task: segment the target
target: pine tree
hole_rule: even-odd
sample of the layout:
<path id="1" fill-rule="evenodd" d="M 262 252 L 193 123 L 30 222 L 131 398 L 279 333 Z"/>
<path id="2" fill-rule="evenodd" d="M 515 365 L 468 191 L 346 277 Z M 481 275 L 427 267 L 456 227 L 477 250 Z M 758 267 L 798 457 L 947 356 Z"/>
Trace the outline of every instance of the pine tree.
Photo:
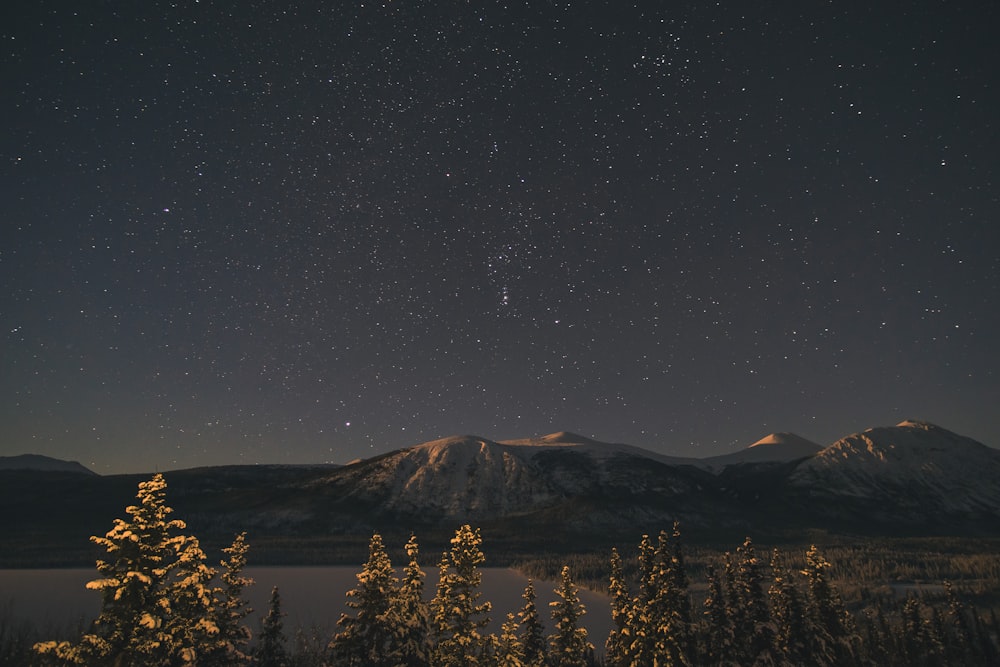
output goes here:
<path id="1" fill-rule="evenodd" d="M 219 628 L 217 624 L 216 592 L 212 585 L 216 571 L 206 564 L 206 557 L 196 537 L 191 536 L 178 536 L 174 542 L 178 558 L 170 582 L 157 602 L 159 607 L 168 611 L 163 623 L 157 627 L 157 639 L 168 664 L 195 665 L 201 662 L 219 634 Z"/>
<path id="2" fill-rule="evenodd" d="M 425 573 L 421 570 L 417 561 L 419 551 L 416 536 L 412 536 L 404 548 L 409 560 L 403 572 L 403 577 L 390 606 L 388 624 L 394 631 L 392 644 L 387 652 L 387 662 L 397 667 L 426 667 L 430 660 L 429 625 L 428 607 L 423 598 Z"/>
<path id="3" fill-rule="evenodd" d="M 679 524 L 675 521 L 672 534 L 668 537 L 665 531 L 661 531 L 655 556 L 656 566 L 655 614 L 650 615 L 657 620 L 656 654 L 661 665 L 687 665 L 693 662 L 692 649 L 691 608 L 688 579 L 684 563 Z"/>
<path id="4" fill-rule="evenodd" d="M 631 641 L 625 652 L 628 663 L 640 665 L 685 665 L 691 663 L 693 649 L 690 599 L 678 525 L 674 524 L 674 534 L 669 535 L 664 531 L 660 532 L 655 548 L 648 536 L 644 536 L 639 548 L 640 584 L 640 597 L 633 601 L 631 614 L 626 625 L 627 634 L 623 633 L 618 637 L 628 636 Z"/>
<path id="5" fill-rule="evenodd" d="M 807 616 L 811 625 L 810 632 L 812 639 L 810 653 L 811 658 L 817 667 L 825 665 L 848 665 L 854 663 L 858 639 L 852 619 L 846 610 L 837 592 L 828 580 L 827 571 L 831 566 L 814 544 L 806 553 L 806 567 L 801 573 L 806 578 L 809 592 L 807 608 Z"/>
<path id="6" fill-rule="evenodd" d="M 496 643 L 495 650 L 495 663 L 497 667 L 526 667 L 525 655 L 518 624 L 513 613 L 508 613 L 507 618 L 502 626 L 500 636 Z"/>
<path id="7" fill-rule="evenodd" d="M 246 664 L 248 657 L 248 647 L 252 634 L 250 629 L 242 622 L 253 612 L 243 597 L 244 590 L 254 583 L 252 579 L 243 575 L 249 549 L 245 532 L 236 536 L 232 544 L 222 551 L 229 557 L 220 563 L 223 569 L 220 578 L 223 585 L 215 592 L 219 599 L 216 605 L 216 622 L 218 633 L 208 654 L 199 661 L 199 667 L 235 667 Z"/>
<path id="8" fill-rule="evenodd" d="M 633 598 L 627 624 L 629 631 L 627 636 L 629 640 L 625 650 L 627 663 L 636 667 L 652 666 L 656 658 L 656 620 L 653 616 L 652 602 L 656 595 L 657 578 L 656 571 L 656 550 L 648 534 L 643 534 L 639 545 L 637 558 L 639 581 L 638 597 Z"/>
<path id="9" fill-rule="evenodd" d="M 358 586 L 347 593 L 347 606 L 356 612 L 353 616 L 346 613 L 336 622 L 341 629 L 330 645 L 339 664 L 363 667 L 390 667 L 388 653 L 393 640 L 395 629 L 390 623 L 388 612 L 396 591 L 397 580 L 380 535 L 374 534 L 370 540 L 369 557 L 362 571 L 356 575 Z"/>
<path id="10" fill-rule="evenodd" d="M 555 591 L 559 599 L 550 603 L 555 629 L 549 640 L 549 663 L 555 667 L 586 667 L 594 648 L 588 640 L 587 630 L 579 625 L 581 617 L 586 614 L 586 610 L 579 598 L 576 586 L 572 580 L 569 567 L 565 565 L 561 571 L 560 584 Z"/>
<path id="11" fill-rule="evenodd" d="M 718 576 L 714 567 L 709 566 L 707 574 L 707 593 L 704 605 L 704 646 L 701 651 L 702 661 L 707 665 L 729 666 L 735 664 L 735 635 L 730 614 L 724 579 Z M 726 554 L 727 564 L 731 555 Z"/>
<path id="12" fill-rule="evenodd" d="M 693 631 L 693 615 L 689 588 L 690 582 L 686 570 L 679 522 L 675 520 L 669 545 L 670 565 L 670 572 L 672 577 L 670 606 L 673 616 L 673 632 L 682 663 L 687 664 L 693 661 L 694 644 Z"/>
<path id="13" fill-rule="evenodd" d="M 612 626 L 605 644 L 606 652 L 606 663 L 612 667 L 624 667 L 629 664 L 628 659 L 628 651 L 631 641 L 629 622 L 632 611 L 632 604 L 624 572 L 622 561 L 617 549 L 613 548 L 610 561 L 609 591 L 612 622 Z"/>
<path id="14" fill-rule="evenodd" d="M 774 665 L 777 661 L 774 655 L 775 629 L 770 617 L 770 612 L 763 589 L 759 561 L 755 553 L 751 538 L 747 537 L 742 545 L 737 548 L 735 566 L 735 588 L 734 625 L 737 636 L 743 638 L 745 665 Z"/>
<path id="15" fill-rule="evenodd" d="M 519 614 L 520 640 L 523 651 L 523 660 L 525 667 L 543 667 L 547 660 L 547 652 L 543 626 L 537 610 L 535 589 L 532 580 L 529 579 L 522 597 L 525 602 Z"/>
<path id="16" fill-rule="evenodd" d="M 805 608 L 799 591 L 783 564 L 779 551 L 775 549 L 772 554 L 771 565 L 773 580 L 768 592 L 775 628 L 775 644 L 776 652 L 781 664 L 791 667 L 808 664 L 808 630 L 804 616 Z"/>
<path id="17" fill-rule="evenodd" d="M 106 559 L 97 560 L 97 569 L 101 577 L 88 583 L 87 588 L 101 593 L 101 610 L 91 629 L 75 644 L 68 642 L 43 642 L 34 646 L 38 652 L 54 656 L 66 663 L 97 667 L 121 665 L 142 665 L 153 667 L 164 665 L 175 648 L 170 637 L 163 634 L 165 626 L 170 622 L 171 608 L 169 596 L 165 594 L 168 577 L 177 564 L 177 545 L 182 543 L 173 533 L 186 527 L 183 521 L 168 519 L 173 510 L 165 502 L 166 482 L 161 474 L 156 474 L 148 481 L 138 483 L 137 504 L 126 507 L 127 520 L 116 519 L 112 528 L 104 537 L 92 536 L 91 541 L 107 550 Z"/>
<path id="18" fill-rule="evenodd" d="M 441 667 L 457 667 L 467 665 L 478 665 L 484 662 L 488 642 L 481 632 L 489 622 L 490 601 L 479 602 L 482 594 L 479 590 L 482 575 L 478 568 L 485 559 L 480 547 L 482 540 L 478 529 L 474 530 L 467 524 L 459 528 L 451 541 L 451 550 L 442 555 L 437 593 L 431 603 L 432 615 L 432 631 L 436 642 L 432 663 Z"/>
<path id="19" fill-rule="evenodd" d="M 283 631 L 283 624 L 279 588 L 273 587 L 271 594 L 267 614 L 262 618 L 259 640 L 253 654 L 253 667 L 289 667 L 290 663 L 285 646 L 286 641 Z"/>
<path id="20" fill-rule="evenodd" d="M 967 609 L 958 597 L 951 582 L 946 580 L 944 584 L 948 602 L 948 611 L 947 615 L 948 631 L 944 633 L 946 639 L 948 655 L 960 655 L 967 656 L 970 662 L 975 659 L 973 648 L 975 640 Z"/>

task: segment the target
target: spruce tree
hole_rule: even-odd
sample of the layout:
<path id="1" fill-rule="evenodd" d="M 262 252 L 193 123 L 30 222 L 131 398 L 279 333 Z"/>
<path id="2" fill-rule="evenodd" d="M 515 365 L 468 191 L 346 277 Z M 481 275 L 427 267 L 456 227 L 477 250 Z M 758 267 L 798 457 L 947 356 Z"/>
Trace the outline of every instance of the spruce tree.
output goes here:
<path id="1" fill-rule="evenodd" d="M 162 625 L 158 626 L 157 639 L 166 657 L 167 664 L 194 665 L 201 663 L 219 635 L 216 591 L 213 587 L 213 580 L 217 572 L 206 564 L 206 556 L 197 538 L 190 536 L 180 536 L 174 539 L 177 559 L 169 584 L 158 601 L 160 607 L 169 611 Z"/>
<path id="2" fill-rule="evenodd" d="M 704 605 L 704 629 L 702 633 L 704 644 L 700 652 L 703 664 L 729 667 L 735 663 L 735 635 L 732 623 L 732 616 L 729 607 L 724 576 L 719 576 L 714 567 L 709 566 L 707 576 L 707 593 Z M 730 554 L 726 554 L 727 562 Z"/>
<path id="3" fill-rule="evenodd" d="M 737 637 L 743 638 L 743 661 L 748 665 L 772 665 L 776 663 L 774 654 L 775 634 L 762 584 L 760 566 L 751 538 L 747 537 L 744 542 L 736 551 L 734 589 L 734 628 Z"/>
<path id="4" fill-rule="evenodd" d="M 579 598 L 577 589 L 572 580 L 569 567 L 565 565 L 561 571 L 560 584 L 555 591 L 559 599 L 549 604 L 555 628 L 549 640 L 549 663 L 555 667 L 586 667 L 594 648 L 588 640 L 587 630 L 579 624 L 581 617 L 586 614 L 586 610 Z"/>
<path id="5" fill-rule="evenodd" d="M 249 550 L 245 532 L 236 536 L 232 544 L 222 550 L 228 558 L 220 563 L 222 571 L 220 578 L 223 586 L 216 591 L 219 598 L 216 608 L 216 623 L 218 631 L 209 654 L 199 661 L 199 667 L 233 667 L 245 665 L 248 659 L 248 647 L 252 634 L 250 628 L 243 622 L 253 611 L 243 597 L 245 589 L 254 583 L 252 579 L 243 575 L 243 571 L 247 564 L 247 554 Z"/>
<path id="6" fill-rule="evenodd" d="M 388 655 L 396 628 L 391 625 L 388 612 L 396 591 L 397 582 L 389 556 L 386 552 L 380 535 L 376 533 L 370 539 L 369 558 L 361 572 L 356 575 L 358 586 L 347 593 L 347 605 L 355 614 L 343 613 L 337 624 L 341 629 L 330 645 L 339 665 L 363 667 L 390 667 Z"/>
<path id="7" fill-rule="evenodd" d="M 628 623 L 630 646 L 626 651 L 629 662 L 640 665 L 683 665 L 691 663 L 693 650 L 690 599 L 678 527 L 676 523 L 672 536 L 661 530 L 655 548 L 648 536 L 644 536 L 639 548 L 640 582 L 640 597 L 633 602 L 632 613 Z"/>
<path id="8" fill-rule="evenodd" d="M 802 598 L 798 589 L 785 568 L 778 549 L 774 549 L 771 560 L 773 582 L 768 591 L 773 620 L 775 625 L 775 649 L 781 664 L 793 667 L 808 663 L 808 627 L 805 621 L 805 610 Z"/>
<path id="9" fill-rule="evenodd" d="M 418 562 L 419 549 L 415 536 L 412 536 L 404 547 L 409 561 L 403 572 L 403 577 L 390 606 L 388 622 L 394 633 L 391 646 L 388 650 L 388 663 L 397 667 L 426 667 L 430 660 L 429 625 L 428 605 L 423 598 L 425 573 L 420 569 Z"/>
<path id="10" fill-rule="evenodd" d="M 526 667 L 543 667 L 547 660 L 547 652 L 544 631 L 536 604 L 536 594 L 532 580 L 529 579 L 522 596 L 524 600 L 524 605 L 519 613 L 520 641 L 523 651 L 523 661 Z"/>
<path id="11" fill-rule="evenodd" d="M 690 583 L 686 569 L 679 521 L 674 521 L 673 530 L 669 544 L 670 564 L 670 570 L 672 578 L 670 607 L 674 617 L 674 637 L 685 664 L 692 661 L 694 648 L 693 627 L 693 615 L 689 587 Z"/>
<path id="12" fill-rule="evenodd" d="M 972 649 L 976 642 L 973 633 L 973 629 L 969 620 L 969 614 L 964 605 L 958 597 L 951 582 L 946 580 L 944 584 L 948 602 L 948 611 L 947 615 L 948 631 L 944 633 L 947 643 L 948 655 L 964 654 L 969 657 L 970 661 L 976 657 Z"/>
<path id="13" fill-rule="evenodd" d="M 652 616 L 657 583 L 656 565 L 656 550 L 648 534 L 644 534 L 639 543 L 637 561 L 638 565 L 639 587 L 638 595 L 633 599 L 627 625 L 630 631 L 628 635 L 629 641 L 625 649 L 628 663 L 637 667 L 652 666 L 656 657 L 656 632 L 657 621 Z"/>
<path id="14" fill-rule="evenodd" d="M 815 544 L 806 552 L 806 566 L 801 572 L 807 581 L 808 591 L 807 616 L 811 625 L 812 644 L 810 654 L 815 664 L 819 667 L 823 665 L 845 665 L 854 663 L 858 639 L 852 619 L 846 610 L 836 590 L 829 581 L 827 571 L 832 567 L 819 551 Z"/>
<path id="15" fill-rule="evenodd" d="M 123 665 L 147 665 L 151 667 L 167 664 L 168 656 L 176 649 L 169 636 L 164 636 L 164 628 L 170 622 L 171 606 L 166 590 L 170 573 L 177 566 L 176 531 L 185 529 L 184 521 L 168 519 L 173 510 L 165 502 L 167 484 L 161 474 L 156 474 L 150 480 L 138 483 L 137 504 L 126 507 L 127 519 L 116 519 L 112 528 L 104 537 L 92 536 L 91 541 L 105 549 L 107 556 L 97 561 L 97 569 L 101 577 L 88 583 L 86 587 L 101 594 L 101 611 L 88 632 L 75 644 L 68 642 L 43 642 L 34 646 L 38 652 L 54 656 L 66 663 L 96 667 Z"/>
<path id="16" fill-rule="evenodd" d="M 480 602 L 481 573 L 478 568 L 486 560 L 480 548 L 482 541 L 479 529 L 474 530 L 467 524 L 460 527 L 451 541 L 451 550 L 442 555 L 437 593 L 431 603 L 432 615 L 432 631 L 436 641 L 432 663 L 441 667 L 455 667 L 484 664 L 488 643 L 481 630 L 489 623 L 490 601 Z"/>
<path id="17" fill-rule="evenodd" d="M 258 642 L 253 654 L 253 667 L 289 667 L 290 663 L 285 645 L 286 641 L 283 630 L 283 620 L 284 614 L 281 610 L 281 604 L 279 590 L 276 586 L 272 588 L 267 614 L 262 618 Z"/>
<path id="18" fill-rule="evenodd" d="M 632 604 L 621 558 L 617 550 L 613 548 L 610 561 L 609 593 L 612 622 L 612 626 L 605 644 L 606 652 L 606 663 L 612 667 L 624 667 L 629 664 L 628 655 L 631 642 L 631 633 L 629 621 L 632 611 Z"/>
<path id="19" fill-rule="evenodd" d="M 500 636 L 497 641 L 494 649 L 495 657 L 495 663 L 497 667 L 526 667 L 525 654 L 518 623 L 513 613 L 508 613 L 507 618 L 502 626 Z"/>

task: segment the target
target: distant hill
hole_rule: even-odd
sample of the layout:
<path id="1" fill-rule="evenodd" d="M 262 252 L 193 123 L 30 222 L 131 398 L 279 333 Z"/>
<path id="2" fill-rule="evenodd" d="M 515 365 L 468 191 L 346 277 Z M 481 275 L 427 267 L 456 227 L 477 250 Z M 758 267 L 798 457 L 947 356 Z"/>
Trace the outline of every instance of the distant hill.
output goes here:
<path id="1" fill-rule="evenodd" d="M 76 461 L 67 461 L 36 454 L 24 454 L 15 456 L 0 456 L 0 470 L 27 470 L 73 472 L 90 475 L 97 474 Z"/>

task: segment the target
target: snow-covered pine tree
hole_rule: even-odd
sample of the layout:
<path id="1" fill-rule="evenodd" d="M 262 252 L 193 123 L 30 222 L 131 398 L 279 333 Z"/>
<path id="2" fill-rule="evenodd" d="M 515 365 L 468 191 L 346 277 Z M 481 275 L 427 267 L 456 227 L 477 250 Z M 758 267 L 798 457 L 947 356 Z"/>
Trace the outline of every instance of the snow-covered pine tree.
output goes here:
<path id="1" fill-rule="evenodd" d="M 689 665 L 693 657 L 694 645 L 692 633 L 690 599 L 680 539 L 679 527 L 675 523 L 673 535 L 668 535 L 664 530 L 659 534 L 656 545 L 645 534 L 639 546 L 640 596 L 632 602 L 632 612 L 627 625 L 629 633 L 617 635 L 631 640 L 625 651 L 628 663 L 638 665 Z"/>
<path id="2" fill-rule="evenodd" d="M 747 537 L 742 545 L 737 548 L 734 564 L 733 596 L 731 609 L 734 613 L 733 619 L 735 632 L 740 641 L 743 664 L 768 666 L 776 664 L 775 651 L 775 627 L 770 618 L 770 611 L 763 588 L 759 561 L 755 553 L 751 538 Z"/>
<path id="3" fill-rule="evenodd" d="M 223 549 L 226 559 L 220 563 L 222 570 L 220 577 L 223 586 L 216 589 L 215 621 L 218 631 L 212 642 L 212 646 L 199 661 L 199 667 L 240 667 L 247 664 L 249 656 L 248 647 L 252 634 L 250 629 L 243 621 L 253 611 L 243 597 L 244 590 L 253 584 L 253 579 L 243 575 L 243 571 L 246 566 L 249 548 L 245 532 L 236 536 L 230 546 Z"/>
<path id="4" fill-rule="evenodd" d="M 656 656 L 655 639 L 656 620 L 651 617 L 651 602 L 656 594 L 656 550 L 648 534 L 644 534 L 639 542 L 637 559 L 639 583 L 638 594 L 632 601 L 628 624 L 630 631 L 628 637 L 630 641 L 625 648 L 628 664 L 643 667 L 653 664 Z"/>
<path id="5" fill-rule="evenodd" d="M 56 657 L 65 663 L 98 667 L 122 665 L 142 665 L 152 667 L 167 663 L 161 634 L 170 614 L 170 607 L 163 604 L 167 576 L 177 563 L 174 532 L 185 528 L 184 521 L 168 519 L 173 510 L 165 503 L 166 482 L 162 474 L 156 474 L 150 480 L 138 483 L 137 504 L 126 507 L 127 519 L 116 519 L 112 528 L 104 537 L 92 536 L 91 541 L 107 550 L 106 558 L 98 560 L 96 565 L 101 578 L 88 582 L 87 589 L 99 591 L 101 596 L 101 610 L 90 630 L 75 644 L 68 642 L 43 642 L 34 646 L 38 652 Z"/>
<path id="6" fill-rule="evenodd" d="M 729 667 L 735 664 L 735 635 L 726 592 L 725 575 L 719 575 L 713 566 L 709 566 L 707 573 L 707 594 L 704 603 L 704 629 L 701 634 L 704 638 L 704 644 L 700 650 L 702 664 L 723 667 Z"/>
<path id="7" fill-rule="evenodd" d="M 189 666 L 199 665 L 214 646 L 219 634 L 216 591 L 213 587 L 213 580 L 217 572 L 206 564 L 206 556 L 196 537 L 183 535 L 173 538 L 177 559 L 170 580 L 157 601 L 158 607 L 168 611 L 162 624 L 157 627 L 157 638 L 160 643 L 160 649 L 167 655 L 167 664 Z"/>
<path id="8" fill-rule="evenodd" d="M 362 667 L 390 667 L 388 655 L 395 631 L 389 614 L 390 606 L 397 593 L 397 580 L 389 557 L 385 550 L 381 536 L 375 533 L 370 540 L 369 558 L 361 572 L 356 575 L 358 586 L 347 593 L 347 605 L 355 614 L 344 613 L 337 623 L 341 630 L 334 638 L 331 647 L 338 665 Z"/>
<path id="9" fill-rule="evenodd" d="M 952 583 L 946 580 L 944 586 L 948 602 L 947 623 L 947 632 L 945 633 L 948 643 L 947 647 L 949 655 L 954 655 L 964 653 L 970 658 L 969 663 L 976 657 L 972 647 L 976 644 L 972 626 L 967 609 L 958 596 Z"/>
<path id="10" fill-rule="evenodd" d="M 432 615 L 432 630 L 436 643 L 433 652 L 432 664 L 438 667 L 459 667 L 483 664 L 488 643 L 482 633 L 483 628 L 489 623 L 490 601 L 479 602 L 482 595 L 479 589 L 482 575 L 478 568 L 485 560 L 481 547 L 482 540 L 479 529 L 474 530 L 467 524 L 460 527 L 451 541 L 451 550 L 442 555 L 437 593 L 431 603 Z"/>
<path id="11" fill-rule="evenodd" d="M 549 639 L 549 650 L 548 655 L 549 663 L 554 667 L 587 667 L 594 648 L 589 641 L 586 628 L 580 626 L 580 618 L 587 613 L 585 607 L 579 599 L 577 588 L 573 582 L 569 566 L 564 566 L 561 572 L 559 587 L 555 589 L 558 599 L 550 603 L 552 617 L 555 628 Z"/>
<path id="12" fill-rule="evenodd" d="M 544 631 L 537 608 L 536 599 L 536 594 L 532 580 L 529 579 L 522 596 L 524 605 L 519 613 L 520 639 L 523 649 L 523 659 L 525 667 L 544 667 L 547 660 L 547 652 Z"/>
<path id="13" fill-rule="evenodd" d="M 272 589 L 267 613 L 262 619 L 258 642 L 253 652 L 252 666 L 257 667 L 289 667 L 290 663 L 288 654 L 285 647 L 286 641 L 283 630 L 283 620 L 284 614 L 281 610 L 281 605 L 279 589 L 275 585 Z"/>
<path id="14" fill-rule="evenodd" d="M 688 665 L 693 663 L 693 639 L 689 582 L 685 567 L 679 524 L 675 520 L 672 533 L 668 539 L 666 532 L 660 532 L 655 559 L 658 564 L 657 569 L 656 595 L 659 611 L 659 636 L 657 640 L 657 653 L 660 657 L 661 665 Z"/>
<path id="15" fill-rule="evenodd" d="M 403 576 L 389 610 L 387 624 L 393 629 L 394 635 L 387 656 L 387 662 L 396 667 L 426 667 L 430 662 L 429 617 L 428 606 L 423 597 L 425 573 L 419 568 L 418 560 L 419 550 L 415 535 L 411 537 L 404 547 L 409 561 L 403 572 Z"/>
<path id="16" fill-rule="evenodd" d="M 806 565 L 801 574 L 806 578 L 808 589 L 807 613 L 811 626 L 812 643 L 810 657 L 816 666 L 829 665 L 854 664 L 857 652 L 857 645 L 859 641 L 853 621 L 843 604 L 839 595 L 828 579 L 827 572 L 831 566 L 814 544 L 806 553 Z"/>
<path id="17" fill-rule="evenodd" d="M 768 591 L 772 616 L 775 626 L 775 643 L 776 653 L 782 666 L 792 667 L 809 663 L 808 646 L 809 629 L 805 617 L 805 608 L 800 592 L 785 567 L 779 551 L 774 548 L 770 563 L 773 579 Z"/>
<path id="18" fill-rule="evenodd" d="M 629 621 L 632 611 L 632 602 L 625 577 L 623 563 L 617 549 L 613 548 L 610 560 L 609 592 L 612 621 L 612 626 L 605 644 L 606 652 L 606 663 L 611 667 L 625 667 L 629 665 L 628 656 L 628 648 L 631 643 Z"/>
<path id="19" fill-rule="evenodd" d="M 502 626 L 500 636 L 496 642 L 494 650 L 495 658 L 496 667 L 526 667 L 524 649 L 519 631 L 519 625 L 513 613 L 508 613 L 507 618 Z"/>

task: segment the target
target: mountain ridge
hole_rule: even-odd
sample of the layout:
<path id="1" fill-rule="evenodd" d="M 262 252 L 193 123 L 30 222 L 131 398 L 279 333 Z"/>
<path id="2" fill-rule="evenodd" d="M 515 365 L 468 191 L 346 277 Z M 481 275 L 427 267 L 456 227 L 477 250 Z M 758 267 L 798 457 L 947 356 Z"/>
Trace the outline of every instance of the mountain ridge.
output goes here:
<path id="1" fill-rule="evenodd" d="M 69 461 L 38 454 L 27 453 L 13 456 L 0 456 L 0 470 L 28 470 L 51 471 L 70 472 L 91 475 L 98 474 L 77 461 Z"/>
<path id="2" fill-rule="evenodd" d="M 518 549 L 537 550 L 629 540 L 680 521 L 691 539 L 737 539 L 748 534 L 769 536 L 773 540 L 793 540 L 816 531 L 855 535 L 1000 536 L 1000 451 L 927 422 L 909 421 L 854 433 L 810 454 L 816 445 L 791 434 L 770 434 L 724 460 L 674 459 L 630 445 L 604 443 L 566 432 L 518 440 L 495 441 L 477 436 L 453 436 L 411 446 L 343 466 L 222 466 L 166 472 L 172 504 L 199 535 L 226 544 L 235 532 L 247 531 L 284 562 L 321 559 L 321 555 L 303 555 L 303 545 L 316 545 L 316 554 L 365 540 L 375 531 L 391 534 L 413 531 L 445 535 L 460 523 L 475 523 Z M 131 501 L 141 475 L 98 476 L 51 471 L 0 470 L 0 563 L 13 560 L 3 554 L 10 548 L 24 553 L 86 547 L 88 536 L 105 531 L 109 517 Z"/>

